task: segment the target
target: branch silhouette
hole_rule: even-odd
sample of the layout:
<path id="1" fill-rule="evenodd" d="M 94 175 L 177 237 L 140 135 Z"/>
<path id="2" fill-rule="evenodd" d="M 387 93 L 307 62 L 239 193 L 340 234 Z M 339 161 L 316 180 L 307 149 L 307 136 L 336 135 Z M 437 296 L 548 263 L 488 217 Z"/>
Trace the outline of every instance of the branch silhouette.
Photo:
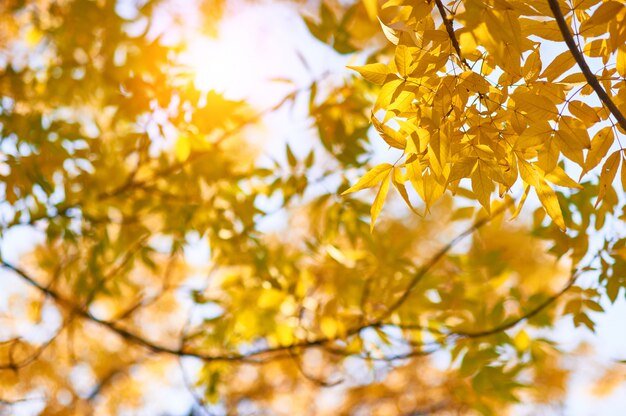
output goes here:
<path id="1" fill-rule="evenodd" d="M 258 349 L 247 353 L 235 353 L 213 354 L 187 349 L 183 346 L 176 348 L 163 345 L 151 340 L 124 327 L 117 322 L 99 318 L 86 309 L 66 298 L 55 290 L 41 284 L 22 269 L 3 260 L 0 261 L 1 266 L 12 271 L 31 286 L 52 299 L 59 305 L 66 308 L 75 316 L 85 319 L 108 329 L 129 342 L 145 348 L 152 352 L 181 357 L 192 357 L 208 362 L 244 362 L 254 364 L 262 364 L 270 360 L 292 358 L 295 350 L 306 348 L 321 347 L 357 334 L 368 328 L 380 328 L 384 326 L 395 326 L 402 329 L 417 329 L 442 334 L 434 328 L 405 325 L 388 324 L 384 321 L 406 301 L 421 279 L 454 247 L 462 240 L 490 222 L 494 217 L 503 213 L 512 203 L 508 201 L 495 210 L 492 216 L 483 217 L 459 234 L 432 256 L 413 277 L 402 294 L 390 307 L 386 312 L 376 319 L 348 330 L 343 337 L 321 337 L 310 340 L 305 340 L 286 345 Z M 450 332 L 443 334 L 446 338 L 454 337 L 480 338 L 504 331 L 537 314 L 554 302 L 574 284 L 576 278 L 572 278 L 566 287 L 523 316 L 490 329 L 474 332 Z M 392 361 L 418 355 L 429 354 L 436 350 L 417 349 L 406 353 L 380 358 L 384 361 Z M 328 352 L 341 355 L 358 356 L 335 348 L 327 348 Z M 427 344 L 438 348 L 441 342 Z M 365 359 L 371 359 L 370 355 L 360 356 Z"/>
<path id="2" fill-rule="evenodd" d="M 570 31 L 570 29 L 561 10 L 557 0 L 547 0 L 551 10 L 556 20 L 557 24 L 567 46 L 586 79 L 588 83 L 593 89 L 603 104 L 607 107 L 624 131 L 626 131 L 626 118 L 621 112 L 604 89 L 589 67 L 583 55 L 579 49 Z"/>

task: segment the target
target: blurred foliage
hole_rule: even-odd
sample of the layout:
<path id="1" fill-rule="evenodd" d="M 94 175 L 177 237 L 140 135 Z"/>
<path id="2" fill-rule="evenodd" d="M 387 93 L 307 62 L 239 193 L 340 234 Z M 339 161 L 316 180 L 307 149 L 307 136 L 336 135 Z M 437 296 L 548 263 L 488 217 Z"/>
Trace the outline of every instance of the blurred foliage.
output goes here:
<path id="1" fill-rule="evenodd" d="M 377 132 L 392 147 L 422 137 L 408 125 L 431 107 L 430 128 L 453 117 L 433 110 L 456 100 L 445 96 L 417 103 L 416 94 L 404 101 L 408 108 L 391 108 L 394 99 L 379 101 L 384 89 L 347 72 L 337 79 L 314 79 L 304 88 L 296 88 L 267 111 L 212 91 L 199 91 L 180 60 L 185 48 L 184 19 L 164 28 L 158 13 L 172 13 L 182 6 L 174 1 L 50 0 L 0 2 L 0 173 L 1 177 L 0 230 L 5 251 L 28 229 L 44 236 L 17 265 L 3 257 L 0 345 L 0 411 L 53 415 L 157 414 L 162 402 L 178 400 L 187 414 L 364 414 L 371 415 L 450 414 L 506 414 L 518 404 L 553 407 L 564 400 L 571 371 L 570 358 L 551 338 L 550 330 L 562 319 L 593 330 L 595 315 L 625 292 L 626 246 L 620 195 L 602 179 L 549 195 L 558 202 L 566 232 L 535 202 L 533 214 L 507 221 L 520 213 L 509 194 L 494 202 L 465 187 L 462 174 L 438 191 L 442 179 L 425 158 L 433 147 L 405 153 L 404 166 L 372 167 Z M 389 81 L 399 66 L 374 63 L 391 59 L 414 34 L 430 35 L 440 57 L 431 63 L 429 86 L 435 89 L 454 52 L 434 3 L 321 2 L 308 14 L 308 5 L 295 5 L 313 37 L 371 67 L 356 69 L 368 80 Z M 304 101 L 313 133 L 306 151 L 286 144 L 270 161 L 254 138 L 267 115 Z M 214 34 L 229 2 L 204 1 L 186 5 L 202 15 L 205 34 Z M 365 174 L 357 188 L 383 183 L 373 205 L 352 195 L 341 197 L 357 174 Z M 596 395 L 608 394 L 624 372 L 611 367 L 595 387 Z M 418 164 L 426 180 L 418 190 L 404 188 L 408 164 Z M 373 231 L 370 225 L 380 213 L 391 182 L 397 191 Z M 373 119 L 372 108 L 392 111 L 398 125 Z M 483 129 L 485 115 L 473 106 L 465 122 Z M 452 8 L 469 19 L 476 2 L 455 3 Z M 583 21 L 606 5 L 591 4 L 576 12 Z M 477 159 L 499 153 L 475 142 Z M 189 253 L 203 244 L 207 249 L 201 263 Z M 511 87 L 502 83 L 487 90 L 494 95 Z M 464 84 L 481 94 L 480 80 Z M 385 40 L 400 30 L 398 46 Z M 185 397 L 171 387 L 188 389 Z"/>

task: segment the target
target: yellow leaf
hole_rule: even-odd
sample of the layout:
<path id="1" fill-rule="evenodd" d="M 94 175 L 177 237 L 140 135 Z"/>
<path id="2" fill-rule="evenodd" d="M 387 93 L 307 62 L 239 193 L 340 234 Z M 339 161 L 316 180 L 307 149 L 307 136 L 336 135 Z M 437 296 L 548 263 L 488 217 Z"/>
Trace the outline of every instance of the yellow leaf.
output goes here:
<path id="1" fill-rule="evenodd" d="M 520 20 L 522 30 L 524 34 L 530 34 L 545 39 L 557 42 L 562 42 L 563 38 L 561 33 L 555 21 L 551 20 L 541 21 L 522 18 Z"/>
<path id="2" fill-rule="evenodd" d="M 373 232 L 374 226 L 377 219 L 382 209 L 389 190 L 389 181 L 387 177 L 385 177 L 381 185 L 373 203 L 370 210 L 371 216 L 370 232 Z"/>
<path id="3" fill-rule="evenodd" d="M 564 220 L 557 196 L 554 190 L 541 178 L 539 181 L 539 186 L 535 188 L 537 195 L 543 207 L 554 222 L 562 231 L 566 231 Z"/>
<path id="4" fill-rule="evenodd" d="M 27 32 L 25 36 L 25 40 L 28 46 L 32 47 L 38 44 L 41 39 L 42 39 L 43 35 L 41 31 L 34 27 L 31 27 Z"/>
<path id="5" fill-rule="evenodd" d="M 187 160 L 190 154 L 191 150 L 191 140 L 189 136 L 185 135 L 179 137 L 175 145 L 175 155 L 177 159 L 181 162 Z"/>
<path id="6" fill-rule="evenodd" d="M 277 325 L 275 330 L 276 332 L 276 337 L 278 341 L 279 345 L 288 345 L 292 344 L 294 340 L 293 328 L 286 324 L 282 323 Z"/>
<path id="7" fill-rule="evenodd" d="M 399 36 L 397 33 L 397 31 L 386 25 L 385 25 L 379 17 L 378 19 L 383 31 L 383 33 L 388 40 L 394 45 L 398 45 L 399 41 Z"/>
<path id="8" fill-rule="evenodd" d="M 542 68 L 542 64 L 539 52 L 535 50 L 528 56 L 522 69 L 522 74 L 527 82 L 531 82 L 537 79 L 540 73 Z"/>
<path id="9" fill-rule="evenodd" d="M 543 144 L 549 139 L 551 135 L 553 130 L 550 125 L 546 122 L 542 123 L 532 123 L 529 127 L 525 129 L 522 133 L 517 139 L 514 146 L 515 149 L 524 149 L 532 147 L 539 146 Z"/>
<path id="10" fill-rule="evenodd" d="M 486 78 L 472 71 L 466 71 L 459 75 L 459 78 L 463 80 L 461 86 L 462 86 L 473 92 L 477 92 L 483 94 L 488 94 L 490 85 Z"/>
<path id="11" fill-rule="evenodd" d="M 404 180 L 402 173 L 399 168 L 394 168 L 392 176 L 392 183 L 407 205 L 413 212 L 417 214 L 411 203 L 407 192 L 404 184 Z"/>
<path id="12" fill-rule="evenodd" d="M 338 327 L 337 322 L 334 318 L 327 316 L 321 317 L 320 325 L 320 329 L 322 333 L 325 337 L 329 339 L 333 339 L 337 336 L 338 332 Z"/>
<path id="13" fill-rule="evenodd" d="M 607 187 L 612 186 L 612 183 L 616 175 L 619 165 L 621 150 L 619 150 L 614 152 L 608 157 L 603 166 L 600 176 L 599 189 L 597 199 L 595 205 L 596 208 L 604 197 Z"/>
<path id="14" fill-rule="evenodd" d="M 380 91 L 376 102 L 373 110 L 381 109 L 381 108 L 386 110 L 394 96 L 398 88 L 399 88 L 403 85 L 404 81 L 400 79 L 393 75 L 391 80 L 385 82 Z"/>
<path id="15" fill-rule="evenodd" d="M 551 138 L 546 142 L 544 147 L 539 150 L 538 157 L 538 161 L 537 165 L 545 172 L 551 172 L 557 165 L 560 154 L 560 148 L 555 139 Z"/>
<path id="16" fill-rule="evenodd" d="M 597 132 L 591 142 L 591 147 L 587 155 L 580 177 L 584 176 L 585 174 L 598 165 L 608 152 L 614 140 L 614 134 L 613 129 L 609 126 L 607 126 Z"/>
<path id="17" fill-rule="evenodd" d="M 579 72 L 576 72 L 569 75 L 568 75 L 559 81 L 559 84 L 586 84 L 586 80 L 585 75 Z"/>
<path id="18" fill-rule="evenodd" d="M 544 96 L 543 96 L 525 92 L 516 94 L 513 97 L 516 108 L 525 112 L 527 117 L 534 121 L 542 122 L 556 118 L 559 114 L 556 105 L 551 100 Z"/>
<path id="19" fill-rule="evenodd" d="M 405 149 L 405 153 L 421 153 L 425 152 L 430 141 L 430 132 L 426 129 L 418 126 L 413 123 L 415 122 L 409 122 L 399 119 L 395 119 L 401 127 L 401 131 L 405 132 L 412 137 L 408 140 Z"/>
<path id="20" fill-rule="evenodd" d="M 382 181 L 386 177 L 393 166 L 388 163 L 384 163 L 378 165 L 370 170 L 357 181 L 357 183 L 342 193 L 341 195 L 344 195 L 364 189 L 372 187 L 376 185 Z"/>
<path id="21" fill-rule="evenodd" d="M 549 173 L 545 175 L 545 179 L 550 182 L 556 185 L 570 188 L 579 189 L 583 189 L 583 186 L 582 186 L 567 175 L 565 171 L 558 165 L 553 169 Z"/>
<path id="22" fill-rule="evenodd" d="M 576 117 L 582 121 L 588 124 L 593 124 L 599 122 L 600 120 L 597 113 L 594 109 L 584 102 L 575 100 L 569 103 L 568 108 L 572 115 Z"/>
<path id="23" fill-rule="evenodd" d="M 377 17 L 378 5 L 378 1 L 376 0 L 363 0 L 363 3 L 365 8 L 368 15 L 372 21 L 375 21 Z"/>
<path id="24" fill-rule="evenodd" d="M 491 207 L 490 200 L 491 194 L 495 188 L 493 182 L 487 174 L 487 170 L 485 166 L 482 162 L 478 162 L 478 165 L 471 176 L 472 189 L 477 199 L 489 214 L 491 211 Z"/>
<path id="25" fill-rule="evenodd" d="M 608 43 L 607 39 L 596 39 L 586 44 L 583 50 L 584 54 L 590 57 L 601 57 L 606 60 L 610 57 L 611 53 Z"/>
<path id="26" fill-rule="evenodd" d="M 391 73 L 388 66 L 381 63 L 375 63 L 362 66 L 347 66 L 347 68 L 357 71 L 363 78 L 372 83 L 379 85 L 383 85 L 388 77 Z"/>
<path id="27" fill-rule="evenodd" d="M 257 303 L 260 308 L 267 309 L 276 308 L 282 303 L 285 298 L 285 293 L 276 289 L 270 289 L 263 289 L 258 298 Z"/>
<path id="28" fill-rule="evenodd" d="M 404 150 L 406 147 L 407 142 L 406 138 L 404 134 L 396 131 L 389 127 L 379 121 L 376 117 L 372 116 L 371 121 L 383 140 L 390 146 L 396 148 Z"/>
<path id="29" fill-rule="evenodd" d="M 585 20 L 581 25 L 579 31 L 580 34 L 586 36 L 595 36 L 599 33 L 593 29 L 600 29 L 620 12 L 624 5 L 616 1 L 608 1 L 600 5 L 589 19 Z M 599 32 L 600 35 L 603 32 Z"/>
<path id="30" fill-rule="evenodd" d="M 405 45 L 397 45 L 395 52 L 395 63 L 399 74 L 403 77 L 405 77 L 411 72 L 410 69 L 412 62 L 412 56 L 409 48 Z"/>
<path id="31" fill-rule="evenodd" d="M 522 179 L 529 185 L 535 188 L 538 197 L 542 205 L 548 214 L 559 228 L 564 231 L 566 229 L 561 209 L 555 192 L 540 175 L 535 166 L 519 158 L 519 169 Z"/>
<path id="32" fill-rule="evenodd" d="M 425 172 L 423 176 L 424 201 L 426 209 L 426 211 L 429 211 L 430 207 L 442 196 L 445 190 L 445 185 L 436 180 L 435 175 L 429 172 Z"/>
<path id="33" fill-rule="evenodd" d="M 478 159 L 473 157 L 468 157 L 460 160 L 452 165 L 450 174 L 448 180 L 449 182 L 453 182 L 465 178 L 469 178 L 477 164 Z"/>
<path id="34" fill-rule="evenodd" d="M 582 167 L 584 164 L 584 159 L 582 150 L 585 148 L 586 143 L 579 139 L 582 139 L 581 135 L 571 134 L 568 130 L 560 129 L 555 132 L 553 141 L 557 144 L 558 148 L 566 157 Z"/>
<path id="35" fill-rule="evenodd" d="M 527 350 L 530 345 L 530 338 L 526 332 L 527 331 L 521 330 L 520 330 L 516 336 L 515 336 L 513 341 L 515 346 L 518 351 L 523 351 Z"/>
<path id="36" fill-rule="evenodd" d="M 451 221 L 466 220 L 468 220 L 472 218 L 474 214 L 475 208 L 470 206 L 471 207 L 463 207 L 456 209 L 450 218 Z"/>
<path id="37" fill-rule="evenodd" d="M 547 80 L 551 82 L 566 72 L 570 69 L 575 65 L 575 60 L 568 49 L 557 56 L 548 66 L 541 75 L 542 78 L 547 78 Z"/>
<path id="38" fill-rule="evenodd" d="M 525 183 L 533 187 L 537 187 L 539 182 L 537 173 L 533 165 L 526 161 L 522 159 L 518 159 L 519 161 L 519 169 L 520 175 Z"/>
<path id="39" fill-rule="evenodd" d="M 574 0 L 573 3 L 573 10 L 580 9 L 582 10 L 589 9 L 594 6 L 598 3 L 602 1 L 600 0 Z"/>
<path id="40" fill-rule="evenodd" d="M 459 39 L 460 48 L 463 56 L 465 57 L 475 51 L 478 45 L 474 36 L 471 32 L 464 31 L 460 34 Z"/>
<path id="41" fill-rule="evenodd" d="M 416 96 L 414 90 L 405 88 L 401 90 L 399 94 L 395 98 L 394 96 L 393 102 L 388 108 L 389 111 L 394 111 L 398 115 L 399 115 L 411 109 L 411 105 L 414 101 Z"/>
<path id="42" fill-rule="evenodd" d="M 572 136 L 574 137 L 575 143 L 576 148 L 581 149 L 590 149 L 590 139 L 588 131 L 589 128 L 590 127 L 580 120 L 570 116 L 562 115 L 558 125 L 559 130 L 566 131 Z"/>
<path id="43" fill-rule="evenodd" d="M 424 183 L 421 165 L 421 163 L 418 159 L 406 165 L 408 179 L 410 180 L 411 184 L 422 200 L 425 201 L 426 197 L 424 187 Z"/>
<path id="44" fill-rule="evenodd" d="M 620 76 L 624 78 L 626 77 L 626 45 L 622 45 L 618 47 L 616 61 L 616 69 Z"/>
<path id="45" fill-rule="evenodd" d="M 485 160 L 490 160 L 494 158 L 495 157 L 495 153 L 494 152 L 489 146 L 481 144 L 477 144 L 472 146 L 474 150 L 475 150 L 478 157 L 479 158 Z"/>

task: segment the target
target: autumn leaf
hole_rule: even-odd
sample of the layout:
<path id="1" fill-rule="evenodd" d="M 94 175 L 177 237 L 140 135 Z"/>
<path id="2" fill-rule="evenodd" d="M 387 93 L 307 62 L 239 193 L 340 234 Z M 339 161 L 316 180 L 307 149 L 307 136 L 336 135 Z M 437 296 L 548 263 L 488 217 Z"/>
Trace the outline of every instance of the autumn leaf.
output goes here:
<path id="1" fill-rule="evenodd" d="M 603 199 L 607 189 L 607 187 L 611 186 L 614 179 L 617 173 L 622 152 L 621 150 L 612 153 L 607 159 L 602 167 L 600 178 L 598 195 L 596 201 L 595 206 L 596 208 Z"/>
<path id="2" fill-rule="evenodd" d="M 346 195 L 346 194 L 354 192 L 375 186 L 385 179 L 393 167 L 393 166 L 387 163 L 383 163 L 373 168 L 360 178 L 355 185 L 344 191 L 341 195 Z"/>
<path id="3" fill-rule="evenodd" d="M 612 127 L 605 127 L 597 132 L 591 142 L 591 147 L 587 155 L 580 177 L 584 176 L 588 172 L 598 165 L 608 152 L 614 140 L 614 135 Z"/>
<path id="4" fill-rule="evenodd" d="M 386 82 L 387 78 L 391 73 L 387 65 L 379 63 L 375 63 L 362 66 L 354 67 L 356 66 L 348 66 L 348 68 L 356 71 L 368 81 L 378 85 L 382 85 Z"/>
<path id="5" fill-rule="evenodd" d="M 377 219 L 379 215 L 382 210 L 384 204 L 389 190 L 389 177 L 385 176 L 378 191 L 374 201 L 371 208 L 371 217 L 370 232 L 373 232 L 374 226 Z M 389 170 L 387 175 L 391 175 L 391 171 Z"/>

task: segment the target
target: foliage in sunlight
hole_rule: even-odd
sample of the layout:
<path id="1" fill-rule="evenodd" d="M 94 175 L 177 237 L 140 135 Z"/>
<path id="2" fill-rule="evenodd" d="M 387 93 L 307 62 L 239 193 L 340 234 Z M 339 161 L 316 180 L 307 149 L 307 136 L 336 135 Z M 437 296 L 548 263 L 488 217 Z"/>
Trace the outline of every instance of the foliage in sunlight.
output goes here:
<path id="1" fill-rule="evenodd" d="M 295 51 L 309 75 L 306 82 L 283 78 L 283 72 L 270 82 L 284 86 L 281 98 L 263 107 L 253 100 L 232 97 L 224 91 L 237 83 L 242 61 L 249 72 L 285 62 L 252 62 L 226 39 L 218 48 L 220 20 L 254 3 L 207 0 L 11 0 L 0 2 L 0 268 L 0 412 L 53 415 L 166 414 L 313 414 L 326 415 L 507 414 L 520 407 L 553 409 L 565 401 L 578 351 L 569 351 L 555 340 L 554 328 L 570 323 L 594 332 L 598 314 L 624 294 L 626 283 L 626 234 L 623 192 L 626 187 L 626 156 L 619 140 L 626 134 L 626 5 L 613 0 L 457 0 L 277 2 L 256 7 L 286 8 L 302 19 L 292 24 L 335 56 L 349 57 L 349 67 L 317 73 L 306 50 Z M 617 362 L 593 383 L 592 394 L 609 395 L 624 381 L 624 363 Z M 284 123 L 302 116 L 307 126 L 290 137 L 266 137 L 277 117 Z"/>

